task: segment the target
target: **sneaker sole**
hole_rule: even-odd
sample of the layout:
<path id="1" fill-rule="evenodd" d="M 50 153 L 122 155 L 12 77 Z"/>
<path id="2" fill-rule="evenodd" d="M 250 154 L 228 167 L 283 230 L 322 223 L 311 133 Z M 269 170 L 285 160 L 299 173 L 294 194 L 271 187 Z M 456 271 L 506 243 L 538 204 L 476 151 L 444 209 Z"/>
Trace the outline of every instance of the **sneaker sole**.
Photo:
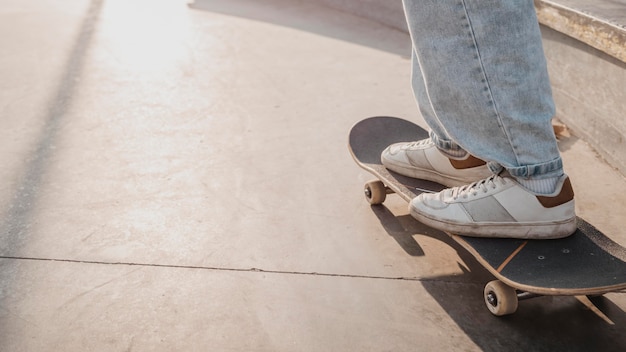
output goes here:
<path id="1" fill-rule="evenodd" d="M 416 219 L 427 226 L 450 233 L 455 234 L 472 237 L 499 238 L 534 239 L 556 239 L 568 237 L 574 233 L 577 229 L 576 218 L 564 220 L 559 222 L 523 223 L 479 223 L 465 224 L 451 223 L 444 220 L 429 217 L 417 211 L 410 205 L 410 214 Z"/>

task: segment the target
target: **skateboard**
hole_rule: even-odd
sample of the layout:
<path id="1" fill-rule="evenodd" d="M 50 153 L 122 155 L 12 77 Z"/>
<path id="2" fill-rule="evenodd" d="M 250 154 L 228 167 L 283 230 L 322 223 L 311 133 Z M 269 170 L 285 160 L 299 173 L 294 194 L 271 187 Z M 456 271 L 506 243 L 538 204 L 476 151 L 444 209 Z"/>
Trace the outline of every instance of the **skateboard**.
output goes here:
<path id="1" fill-rule="evenodd" d="M 588 296 L 598 296 L 609 292 L 624 291 L 626 287 L 626 250 L 603 234 L 583 219 L 577 218 L 578 230 L 572 235 L 563 239 L 549 240 L 535 240 L 467 237 L 462 234 L 448 234 L 494 276 L 496 280 L 487 283 L 484 289 L 484 301 L 490 312 L 497 316 L 512 314 L 517 310 L 519 300 L 546 295 L 575 296 L 589 306 Z M 366 183 L 364 189 L 366 199 L 371 205 L 383 204 L 388 194 L 396 194 L 408 202 L 422 192 L 437 192 L 447 187 L 429 181 L 405 177 L 386 169 L 381 163 L 380 155 L 387 146 L 394 143 L 415 141 L 429 137 L 428 133 L 416 124 L 399 118 L 382 116 L 364 119 L 353 126 L 349 134 L 349 151 L 358 165 L 375 176 L 376 180 Z"/>

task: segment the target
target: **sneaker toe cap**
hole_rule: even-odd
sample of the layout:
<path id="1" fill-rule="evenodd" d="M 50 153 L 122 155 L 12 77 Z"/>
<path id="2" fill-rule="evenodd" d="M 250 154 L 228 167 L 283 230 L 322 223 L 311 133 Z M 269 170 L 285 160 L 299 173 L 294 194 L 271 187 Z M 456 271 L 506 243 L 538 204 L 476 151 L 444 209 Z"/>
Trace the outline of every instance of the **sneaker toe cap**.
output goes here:
<path id="1" fill-rule="evenodd" d="M 467 214 L 459 204 L 446 202 L 441 198 L 441 194 L 428 194 L 424 193 L 415 198 L 410 204 L 410 209 L 413 214 L 419 214 L 426 217 L 448 222 L 466 222 L 470 220 Z"/>
<path id="2" fill-rule="evenodd" d="M 391 163 L 395 164 L 399 163 L 404 164 L 409 164 L 409 161 L 407 157 L 405 151 L 404 153 L 401 144 L 395 144 L 388 147 L 382 152 L 381 156 L 381 160 L 384 166 L 387 163 Z"/>
<path id="3" fill-rule="evenodd" d="M 438 193 L 423 193 L 416 197 L 412 202 L 415 206 L 425 210 L 433 209 L 434 210 L 443 209 L 448 208 L 449 204 L 443 201 Z"/>

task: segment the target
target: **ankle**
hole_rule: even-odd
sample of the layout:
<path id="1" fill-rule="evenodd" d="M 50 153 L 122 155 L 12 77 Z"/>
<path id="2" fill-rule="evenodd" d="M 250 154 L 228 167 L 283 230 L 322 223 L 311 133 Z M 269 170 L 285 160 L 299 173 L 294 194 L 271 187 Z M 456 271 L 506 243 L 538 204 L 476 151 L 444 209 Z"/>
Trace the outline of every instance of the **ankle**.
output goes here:
<path id="1" fill-rule="evenodd" d="M 452 160 L 461 160 L 466 158 L 469 154 L 468 152 L 462 149 L 449 149 L 445 150 L 438 147 L 437 148 L 438 150 L 447 157 Z"/>
<path id="2" fill-rule="evenodd" d="M 563 175 L 552 177 L 539 179 L 535 178 L 527 179 L 520 178 L 516 178 L 517 182 L 523 187 L 532 192 L 536 194 L 547 195 L 552 194 L 556 191 L 560 181 Z"/>

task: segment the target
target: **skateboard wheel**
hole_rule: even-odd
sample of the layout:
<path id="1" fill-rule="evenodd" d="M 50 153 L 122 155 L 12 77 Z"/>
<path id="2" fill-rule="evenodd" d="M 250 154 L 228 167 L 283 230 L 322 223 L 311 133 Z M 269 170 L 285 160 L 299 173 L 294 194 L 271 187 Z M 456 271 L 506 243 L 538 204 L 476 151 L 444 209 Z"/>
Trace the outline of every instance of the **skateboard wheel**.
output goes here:
<path id="1" fill-rule="evenodd" d="M 373 205 L 381 204 L 386 200 L 387 189 L 383 182 L 377 180 L 375 181 L 371 181 L 365 184 L 364 190 L 365 196 L 368 202 Z"/>
<path id="2" fill-rule="evenodd" d="M 484 293 L 485 304 L 492 314 L 498 316 L 502 316 L 512 314 L 517 310 L 518 304 L 518 299 L 516 290 L 514 288 L 510 287 L 498 280 L 495 280 L 490 282 L 485 286 Z"/>

